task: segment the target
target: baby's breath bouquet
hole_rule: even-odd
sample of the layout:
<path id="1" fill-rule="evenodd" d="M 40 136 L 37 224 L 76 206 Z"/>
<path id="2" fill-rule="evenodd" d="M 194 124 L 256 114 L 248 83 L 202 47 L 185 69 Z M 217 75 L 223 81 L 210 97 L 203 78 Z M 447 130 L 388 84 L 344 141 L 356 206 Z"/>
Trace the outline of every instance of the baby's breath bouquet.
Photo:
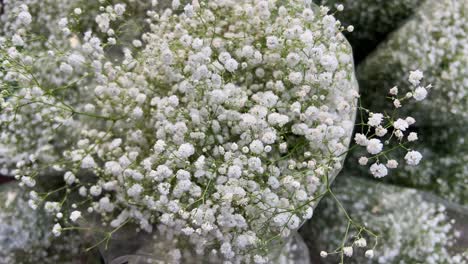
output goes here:
<path id="1" fill-rule="evenodd" d="M 153 233 L 166 248 L 152 251 L 158 261 L 188 263 L 198 258 L 217 263 L 269 263 L 282 259 L 276 253 L 302 224 L 312 217 L 314 208 L 322 197 L 333 194 L 330 185 L 341 168 L 348 149 L 357 111 L 368 113 L 369 120 L 361 119 L 355 147 L 363 146 L 369 154 L 359 162 L 370 165 L 370 172 L 376 177 L 382 177 L 398 163 L 388 155 L 396 149 L 404 150 L 407 164 L 416 166 L 423 156 L 410 147 L 415 138 L 408 128 L 416 121 L 411 117 L 400 117 L 395 113 L 371 113 L 360 105 L 351 49 L 341 32 L 345 30 L 326 7 L 317 7 L 309 1 L 251 1 L 227 0 L 174 2 L 168 4 L 155 1 L 134 9 L 136 1 L 121 2 L 103 1 L 99 4 L 59 6 L 59 17 L 38 15 L 53 24 L 54 30 L 38 28 L 27 2 L 16 5 L 7 10 L 5 36 L 0 39 L 1 134 L 0 144 L 5 150 L 1 159 L 4 173 L 13 175 L 25 186 L 30 188 L 28 205 L 33 208 L 43 207 L 54 219 L 53 234 L 58 237 L 67 232 L 79 230 L 91 231 L 100 237 L 95 246 L 107 246 L 116 232 L 132 225 L 134 232 Z M 422 99 L 419 94 L 422 72 L 415 70 L 410 74 L 408 94 L 399 100 Z M 397 148 L 383 149 L 384 142 L 398 140 Z M 354 227 L 377 238 L 371 230 L 352 222 Z M 334 253 L 347 254 L 349 247 L 342 247 Z"/>

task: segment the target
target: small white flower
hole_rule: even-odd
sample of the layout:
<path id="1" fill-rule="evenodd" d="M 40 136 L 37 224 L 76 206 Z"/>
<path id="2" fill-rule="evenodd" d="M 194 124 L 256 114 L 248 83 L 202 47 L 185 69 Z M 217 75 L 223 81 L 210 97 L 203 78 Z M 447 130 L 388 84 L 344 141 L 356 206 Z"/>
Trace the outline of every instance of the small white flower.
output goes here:
<path id="1" fill-rule="evenodd" d="M 256 255 L 254 257 L 254 263 L 259 264 L 264 264 L 268 263 L 268 258 L 264 256 Z"/>
<path id="2" fill-rule="evenodd" d="M 73 67 L 66 63 L 61 63 L 59 67 L 60 71 L 68 75 L 70 75 L 73 71 Z"/>
<path id="3" fill-rule="evenodd" d="M 394 134 L 400 141 L 402 139 L 404 135 L 402 131 L 400 130 L 396 130 L 395 129 Z"/>
<path id="4" fill-rule="evenodd" d="M 293 215 L 289 220 L 287 224 L 289 229 L 292 230 L 294 230 L 298 228 L 301 223 L 301 221 L 299 217 L 295 215 Z"/>
<path id="5" fill-rule="evenodd" d="M 31 177 L 27 176 L 23 176 L 22 178 L 21 176 L 21 182 L 27 186 L 32 188 L 33 187 L 36 185 L 36 180 Z"/>
<path id="6" fill-rule="evenodd" d="M 361 146 L 367 146 L 368 143 L 368 139 L 367 138 L 364 134 L 358 133 L 357 132 L 354 139 L 356 143 L 357 144 Z"/>
<path id="7" fill-rule="evenodd" d="M 270 123 L 272 125 L 277 125 L 281 127 L 282 127 L 287 123 L 289 122 L 289 117 L 285 115 L 282 115 L 277 113 L 273 113 L 269 115 L 268 116 L 268 123 Z"/>
<path id="8" fill-rule="evenodd" d="M 111 203 L 109 198 L 107 197 L 102 197 L 99 201 L 99 209 L 106 212 L 112 212 L 114 210 L 115 206 L 113 203 Z"/>
<path id="9" fill-rule="evenodd" d="M 320 58 L 320 62 L 325 69 L 329 72 L 334 72 L 338 67 L 338 62 L 337 58 L 333 55 L 325 55 Z"/>
<path id="10" fill-rule="evenodd" d="M 95 167 L 96 165 L 94 159 L 89 155 L 88 155 L 82 160 L 81 164 L 81 168 L 86 169 L 91 169 Z"/>
<path id="11" fill-rule="evenodd" d="M 300 84 L 302 82 L 303 78 L 303 74 L 300 72 L 291 72 L 289 75 L 288 80 L 292 83 L 296 85 Z"/>
<path id="12" fill-rule="evenodd" d="M 242 168 L 236 165 L 232 165 L 234 166 L 230 166 L 228 170 L 228 174 L 227 172 L 228 177 L 233 178 L 240 178 L 240 177 L 242 174 Z"/>
<path id="13" fill-rule="evenodd" d="M 416 121 L 413 117 L 409 116 L 410 117 L 405 118 L 405 121 L 409 124 L 407 125 L 412 125 L 416 123 Z"/>
<path id="14" fill-rule="evenodd" d="M 258 140 L 253 140 L 249 146 L 249 148 L 251 152 L 256 154 L 260 154 L 262 153 L 264 149 L 264 145 L 263 145 L 262 141 Z"/>
<path id="15" fill-rule="evenodd" d="M 417 133 L 413 132 L 411 132 L 408 136 L 408 141 L 411 142 L 418 140 L 418 136 Z"/>
<path id="16" fill-rule="evenodd" d="M 275 36 L 268 36 L 266 40 L 266 44 L 269 49 L 274 49 L 279 46 L 279 41 L 277 37 Z"/>
<path id="17" fill-rule="evenodd" d="M 102 188 L 101 187 L 97 185 L 94 185 L 90 187 L 89 191 L 92 196 L 99 196 L 101 194 L 102 190 Z"/>
<path id="18" fill-rule="evenodd" d="M 391 169 L 397 168 L 398 167 L 398 163 L 397 161 L 392 159 L 393 160 L 388 160 L 386 166 Z"/>
<path id="19" fill-rule="evenodd" d="M 21 24 L 25 25 L 29 25 L 31 23 L 32 19 L 32 18 L 31 14 L 27 11 L 21 11 L 18 15 L 18 19 Z"/>
<path id="20" fill-rule="evenodd" d="M 38 207 L 37 202 L 31 199 L 29 200 L 28 201 L 28 205 L 32 210 L 36 210 Z"/>
<path id="21" fill-rule="evenodd" d="M 246 154 L 249 153 L 250 149 L 249 151 L 249 147 L 245 146 L 243 147 L 242 148 L 242 152 Z"/>
<path id="22" fill-rule="evenodd" d="M 237 70 L 238 68 L 238 62 L 234 59 L 231 58 L 227 60 L 224 65 L 226 70 L 231 73 Z"/>
<path id="23" fill-rule="evenodd" d="M 143 192 L 143 187 L 139 184 L 134 184 L 127 190 L 127 194 L 131 197 L 136 198 Z"/>
<path id="24" fill-rule="evenodd" d="M 132 117 L 136 119 L 138 119 L 142 118 L 144 113 L 141 107 L 138 106 L 134 108 L 132 112 Z"/>
<path id="25" fill-rule="evenodd" d="M 395 85 L 395 87 L 391 88 L 389 92 L 391 95 L 397 95 L 398 93 L 398 89 Z"/>
<path id="26" fill-rule="evenodd" d="M 289 53 L 287 57 L 286 56 L 286 61 L 289 67 L 293 67 L 297 65 L 301 59 L 301 57 L 296 53 Z"/>
<path id="27" fill-rule="evenodd" d="M 117 16 L 122 16 L 124 13 L 126 9 L 126 8 L 125 4 L 117 4 L 114 6 L 114 10 Z"/>
<path id="28" fill-rule="evenodd" d="M 370 166 L 370 171 L 372 175 L 376 178 L 381 178 L 387 175 L 388 173 L 388 171 L 384 164 L 375 163 Z"/>
<path id="29" fill-rule="evenodd" d="M 178 150 L 178 156 L 183 159 L 185 159 L 191 156 L 195 153 L 195 149 L 193 145 L 189 143 L 185 143 L 181 145 Z"/>
<path id="30" fill-rule="evenodd" d="M 287 143 L 284 142 L 279 145 L 279 149 L 281 153 L 285 153 L 288 149 L 288 147 Z"/>
<path id="31" fill-rule="evenodd" d="M 269 177 L 267 183 L 271 188 L 276 189 L 280 187 L 280 183 L 276 177 Z"/>
<path id="32" fill-rule="evenodd" d="M 51 213 L 60 211 L 61 207 L 59 203 L 57 202 L 52 202 L 48 201 L 44 203 L 44 208 L 46 212 Z"/>
<path id="33" fill-rule="evenodd" d="M 368 158 L 363 156 L 364 157 L 360 157 L 358 161 L 361 166 L 363 166 L 367 165 L 368 161 Z"/>
<path id="34" fill-rule="evenodd" d="M 374 253 L 373 250 L 367 250 L 365 253 L 365 257 L 367 258 L 371 258 L 370 259 L 374 257 Z"/>
<path id="35" fill-rule="evenodd" d="M 85 197 L 87 195 L 87 191 L 86 187 L 82 186 L 79 188 L 79 192 L 80 196 Z"/>
<path id="36" fill-rule="evenodd" d="M 374 139 L 376 138 L 372 139 L 371 139 L 368 141 L 367 148 L 366 148 L 369 153 L 374 155 L 379 153 L 382 151 L 383 147 L 383 145 L 379 139 Z"/>
<path id="37" fill-rule="evenodd" d="M 81 15 L 82 13 L 82 9 L 80 8 L 75 8 L 74 10 L 74 14 L 77 15 Z"/>
<path id="38" fill-rule="evenodd" d="M 76 222 L 78 218 L 82 217 L 81 216 L 81 212 L 79 211 L 73 211 L 70 215 L 70 217 L 69 217 L 72 222 Z"/>
<path id="39" fill-rule="evenodd" d="M 346 257 L 351 257 L 353 254 L 353 248 L 351 247 L 344 247 L 343 250 L 344 255 L 348 256 Z"/>
<path id="40" fill-rule="evenodd" d="M 229 259 L 233 257 L 234 257 L 234 251 L 233 253 L 231 245 L 229 242 L 225 242 L 221 245 L 220 250 L 221 254 L 222 253 L 225 258 Z"/>
<path id="41" fill-rule="evenodd" d="M 395 99 L 393 102 L 394 107 L 396 108 L 400 108 L 402 106 L 400 100 L 399 99 Z"/>
<path id="42" fill-rule="evenodd" d="M 368 120 L 368 124 L 371 126 L 376 127 L 380 125 L 383 119 L 383 115 L 379 113 L 371 113 L 369 118 Z"/>
<path id="43" fill-rule="evenodd" d="M 414 166 L 418 165 L 422 157 L 421 153 L 417 151 L 409 151 L 405 156 L 404 158 L 406 161 L 408 165 Z"/>
<path id="44" fill-rule="evenodd" d="M 322 251 L 321 250 L 320 255 L 322 258 L 326 258 L 328 255 L 328 253 L 324 251 Z"/>
<path id="45" fill-rule="evenodd" d="M 175 10 L 179 8 L 181 3 L 180 4 L 180 0 L 172 0 L 171 6 L 173 10 Z"/>
<path id="46" fill-rule="evenodd" d="M 192 17 L 194 14 L 194 6 L 190 4 L 188 4 L 184 7 L 184 11 L 185 15 L 189 16 L 187 17 Z"/>
<path id="47" fill-rule="evenodd" d="M 385 134 L 386 136 L 386 134 L 388 130 L 382 127 L 383 126 L 378 126 L 375 131 L 376 135 L 379 137 L 383 137 Z"/>
<path id="48" fill-rule="evenodd" d="M 426 89 L 423 87 L 417 87 L 413 93 L 413 96 L 416 101 L 421 101 L 425 99 L 428 93 Z"/>
<path id="49" fill-rule="evenodd" d="M 68 19 L 66 18 L 61 18 L 58 22 L 59 27 L 64 28 L 68 25 Z"/>
<path id="50" fill-rule="evenodd" d="M 89 112 L 87 113 L 94 112 L 95 110 L 95 106 L 93 104 L 89 104 L 89 103 L 85 105 L 84 108 L 85 112 Z"/>
<path id="51" fill-rule="evenodd" d="M 419 70 L 414 70 L 416 71 L 410 71 L 409 79 L 408 79 L 411 84 L 415 86 L 419 85 L 420 81 L 423 77 L 423 72 Z"/>
<path id="52" fill-rule="evenodd" d="M 72 53 L 74 54 L 69 55 L 67 59 L 67 62 L 73 67 L 80 67 L 85 63 L 85 59 L 82 55 L 77 53 Z"/>
<path id="53" fill-rule="evenodd" d="M 405 131 L 409 126 L 408 122 L 406 120 L 402 119 L 400 119 L 400 118 L 396 120 L 393 125 L 395 128 L 401 131 Z"/>
<path id="54" fill-rule="evenodd" d="M 69 185 L 71 185 L 75 182 L 76 178 L 74 174 L 71 172 L 69 171 L 64 174 L 64 178 L 65 182 Z"/>
<path id="55" fill-rule="evenodd" d="M 307 200 L 308 197 L 306 192 L 303 190 L 297 190 L 295 193 L 295 198 L 299 201 L 303 201 Z"/>
<path id="56" fill-rule="evenodd" d="M 355 243 L 357 247 L 365 247 L 367 246 L 367 242 L 365 238 L 361 238 L 357 240 L 356 239 Z"/>
<path id="57" fill-rule="evenodd" d="M 58 223 L 54 225 L 52 231 L 52 233 L 55 235 L 53 236 L 59 237 L 61 234 L 62 228 L 60 224 Z"/>
<path id="58" fill-rule="evenodd" d="M 142 46 L 143 44 L 140 40 L 136 39 L 132 41 L 132 45 L 137 48 L 143 47 Z"/>
<path id="59" fill-rule="evenodd" d="M 20 35 L 15 34 L 14 36 L 13 34 L 12 41 L 13 45 L 16 46 L 23 46 L 24 44 L 24 42 Z"/>

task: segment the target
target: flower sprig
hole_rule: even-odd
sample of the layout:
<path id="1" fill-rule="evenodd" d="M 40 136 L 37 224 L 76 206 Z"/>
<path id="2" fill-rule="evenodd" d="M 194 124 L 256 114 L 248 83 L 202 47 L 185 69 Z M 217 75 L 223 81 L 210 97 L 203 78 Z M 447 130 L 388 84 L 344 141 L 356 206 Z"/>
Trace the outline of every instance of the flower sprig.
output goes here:
<path id="1" fill-rule="evenodd" d="M 425 99 L 431 86 L 429 85 L 425 87 L 419 86 L 420 82 L 423 77 L 423 72 L 416 70 L 409 73 L 409 81 L 412 86 L 412 90 L 408 92 L 402 97 L 398 97 L 398 88 L 394 87 L 389 90 L 389 99 L 393 102 L 394 110 L 392 113 L 373 113 L 359 105 L 361 118 L 366 114 L 369 116 L 367 122 L 362 121 L 357 124 L 360 128 L 360 133 L 356 133 L 354 139 L 356 146 L 360 146 L 365 147 L 367 152 L 371 156 L 361 156 L 357 162 L 362 166 L 368 165 L 369 161 L 373 161 L 370 167 L 370 172 L 374 177 L 379 178 L 386 176 L 388 173 L 388 169 L 394 169 L 398 167 L 398 162 L 394 159 L 389 154 L 400 149 L 406 151 L 405 160 L 408 165 L 417 166 L 422 158 L 422 154 L 415 150 L 409 149 L 409 144 L 419 139 L 416 132 L 409 132 L 411 125 L 415 124 L 416 120 L 410 116 L 403 118 L 398 117 L 398 110 L 404 101 L 413 98 L 417 101 L 421 101 Z M 393 146 L 389 149 L 384 149 L 384 145 L 388 145 Z M 396 144 L 391 143 L 396 140 Z M 385 165 L 382 160 L 386 161 Z"/>

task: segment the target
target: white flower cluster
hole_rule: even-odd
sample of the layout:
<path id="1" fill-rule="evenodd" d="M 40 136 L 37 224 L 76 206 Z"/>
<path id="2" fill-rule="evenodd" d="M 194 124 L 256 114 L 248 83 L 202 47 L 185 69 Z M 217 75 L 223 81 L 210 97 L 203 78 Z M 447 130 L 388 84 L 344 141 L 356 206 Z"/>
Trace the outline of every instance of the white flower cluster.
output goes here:
<path id="1" fill-rule="evenodd" d="M 401 188 L 352 177 L 341 177 L 337 181 L 336 195 L 347 211 L 356 221 L 363 222 L 379 234 L 377 244 L 374 238 L 364 236 L 362 231 L 351 224 L 344 245 L 344 255 L 354 257 L 346 259 L 346 263 L 404 263 L 408 264 L 418 262 L 435 264 L 440 263 L 467 263 L 468 259 L 459 249 L 462 238 L 459 231 L 455 229 L 455 222 L 448 217 L 449 210 L 442 205 L 432 202 L 415 190 Z M 337 218 L 336 214 L 339 209 L 334 199 L 325 198 L 316 211 L 323 217 L 311 222 L 302 228 L 305 237 L 313 237 L 316 244 L 322 248 L 324 243 L 328 244 L 326 248 L 342 247 L 343 235 L 346 231 L 346 218 Z M 327 261 L 336 261 L 335 252 L 322 251 L 320 255 Z M 463 219 L 464 212 L 460 211 L 458 218 Z"/>
<path id="2" fill-rule="evenodd" d="M 410 116 L 404 118 L 397 118 L 395 110 L 392 115 L 385 113 L 377 113 L 369 112 L 369 116 L 366 123 L 362 116 L 367 110 L 361 108 L 361 128 L 355 133 L 354 140 L 357 146 L 361 146 L 366 148 L 367 153 L 358 158 L 359 165 L 363 166 L 368 165 L 369 161 L 373 162 L 370 166 L 370 171 L 373 176 L 377 178 L 385 177 L 389 173 L 387 169 L 394 169 L 398 167 L 399 163 L 388 154 L 396 149 L 403 149 L 407 152 L 404 158 L 407 165 L 414 166 L 418 165 L 423 157 L 421 153 L 415 150 L 408 149 L 408 144 L 418 140 L 418 134 L 415 132 L 409 132 L 409 128 L 416 123 L 416 120 Z M 398 88 L 394 87 L 390 89 L 389 93 L 393 102 L 393 107 L 397 109 L 402 107 L 402 102 L 411 98 L 420 101 L 424 100 L 430 86 L 425 87 L 419 86 L 423 77 L 423 73 L 418 70 L 410 72 L 408 81 L 412 84 L 412 92 L 408 92 L 403 96 L 398 96 Z M 393 139 L 396 139 L 396 146 L 384 150 L 384 144 L 389 145 Z M 424 89 L 424 96 L 420 96 L 423 92 L 416 92 Z M 382 161 L 386 161 L 385 165 Z"/>
<path id="3" fill-rule="evenodd" d="M 115 229 L 131 221 L 150 233 L 155 225 L 161 233 L 171 237 L 185 237 L 176 244 L 181 248 L 189 242 L 198 254 L 209 253 L 232 262 L 252 261 L 262 263 L 268 260 L 266 249 L 275 238 L 286 237 L 312 215 L 316 200 L 338 172 L 349 144 L 358 94 L 354 76 L 351 49 L 341 33 L 340 23 L 324 9 L 301 1 L 240 1 L 218 0 L 182 5 L 173 0 L 173 10 L 147 10 L 148 31 L 128 46 L 118 47 L 110 36 L 119 30 L 119 16 L 125 15 L 125 5 L 116 4 L 101 8 L 95 18 L 97 32 L 74 32 L 73 19 L 59 18 L 60 31 L 39 45 L 19 48 L 17 36 L 2 40 L 2 83 L 6 88 L 2 94 L 1 143 L 19 157 L 12 172 L 27 186 L 34 186 L 36 180 L 51 171 L 63 173 L 65 186 L 52 192 L 60 194 L 76 193 L 82 197 L 81 208 L 74 208 L 70 202 L 46 201 L 43 207 L 59 220 L 51 231 L 57 237 L 82 217 L 82 211 L 101 213 L 103 223 Z M 45 197 L 34 197 L 29 201 L 32 207 L 39 206 Z M 115 63 L 115 53 L 107 48 L 113 46 L 121 51 L 121 57 Z M 20 38 L 28 44 L 28 29 L 25 24 Z M 83 11 L 73 9 L 73 17 L 78 20 Z"/>

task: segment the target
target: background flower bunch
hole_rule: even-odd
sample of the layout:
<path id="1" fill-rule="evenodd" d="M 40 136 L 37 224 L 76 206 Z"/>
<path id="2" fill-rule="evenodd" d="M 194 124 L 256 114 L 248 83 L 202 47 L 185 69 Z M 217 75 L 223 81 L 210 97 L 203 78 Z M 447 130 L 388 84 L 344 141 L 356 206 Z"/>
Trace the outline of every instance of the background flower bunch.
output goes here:
<path id="1" fill-rule="evenodd" d="M 4 188 L 2 185 L 0 196 L 1 200 L 0 209 L 0 241 L 2 248 L 0 255 L 1 263 L 31 263 L 35 262 L 46 263 L 71 263 L 75 260 L 81 259 L 84 260 L 81 248 L 85 246 L 81 236 L 77 236 L 76 232 L 70 232 L 58 240 L 54 238 L 50 230 L 53 223 L 45 214 L 44 210 L 33 210 L 28 205 L 28 196 L 20 188 L 7 185 Z"/>
<path id="2" fill-rule="evenodd" d="M 468 71 L 464 65 L 468 65 L 467 26 L 468 1 L 448 1 L 426 1 L 410 20 L 399 29 L 391 34 L 387 40 L 380 45 L 378 50 L 360 64 L 357 71 L 360 87 L 364 98 L 363 103 L 371 109 L 391 111 L 390 107 L 385 107 L 380 100 L 372 100 L 384 90 L 397 84 L 398 88 L 407 88 L 408 84 L 401 81 L 406 78 L 407 74 L 404 69 L 408 68 L 418 68 L 424 71 L 425 80 L 434 86 L 431 90 L 430 100 L 423 100 L 420 104 L 413 104 L 402 111 L 418 120 L 415 125 L 422 144 L 422 153 L 427 159 L 416 169 L 405 166 L 391 175 L 388 180 L 394 183 L 420 188 L 434 192 L 452 201 L 467 205 L 467 176 L 468 171 L 467 162 L 468 156 L 466 150 L 468 149 L 465 130 L 468 124 L 467 113 L 468 100 L 467 91 Z M 359 154 L 355 154 L 354 160 L 359 159 Z"/>
<path id="3" fill-rule="evenodd" d="M 379 243 L 373 244 L 373 238 L 362 234 L 359 229 L 348 232 L 349 242 L 343 245 L 353 248 L 346 263 L 413 263 L 417 262 L 432 263 L 465 263 L 467 259 L 460 254 L 452 253 L 459 251 L 456 241 L 461 234 L 455 228 L 454 214 L 447 215 L 448 211 L 458 210 L 439 204 L 426 194 L 415 190 L 381 184 L 377 186 L 368 180 L 358 178 L 348 174 L 337 179 L 335 193 L 351 217 L 360 222 L 364 222 L 369 227 L 379 234 Z M 327 251 L 324 261 L 333 260 L 333 250 L 342 246 L 343 236 L 346 230 L 346 217 L 337 217 L 336 212 L 340 210 L 337 204 L 333 199 L 325 198 L 318 207 L 319 212 L 316 221 L 312 221 L 302 229 L 303 235 L 314 237 L 309 243 L 314 244 L 310 247 Z M 458 211 L 457 220 L 461 221 L 467 212 Z"/>
<path id="4" fill-rule="evenodd" d="M 406 21 L 425 0 L 362 0 L 358 1 L 352 0 L 314 0 L 315 3 L 331 7 L 341 5 L 345 8 L 342 12 L 338 12 L 334 15 L 346 26 L 350 25 L 355 29 L 351 32 L 344 33 L 353 48 L 355 61 L 359 63 L 372 51 L 378 46 L 379 42 Z"/>

